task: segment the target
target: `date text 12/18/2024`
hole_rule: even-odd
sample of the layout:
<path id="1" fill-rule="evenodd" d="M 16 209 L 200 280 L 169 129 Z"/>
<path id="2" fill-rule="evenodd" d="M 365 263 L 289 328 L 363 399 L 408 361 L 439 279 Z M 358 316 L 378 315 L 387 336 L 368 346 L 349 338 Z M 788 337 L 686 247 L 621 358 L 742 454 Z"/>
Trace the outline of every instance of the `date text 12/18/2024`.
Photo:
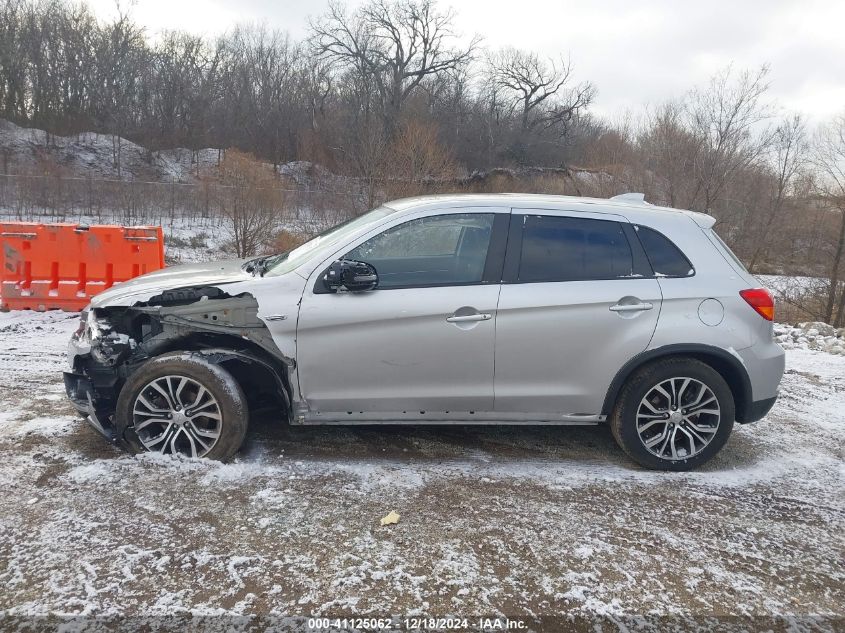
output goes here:
<path id="1" fill-rule="evenodd" d="M 402 618 L 372 618 L 308 618 L 308 629 L 317 631 L 358 630 L 384 631 L 388 630 L 423 631 L 447 630 L 466 631 L 471 630 L 490 631 L 527 630 L 527 624 L 524 620 L 499 617 L 480 617 L 470 618 L 450 617 L 446 618 L 420 617 Z"/>

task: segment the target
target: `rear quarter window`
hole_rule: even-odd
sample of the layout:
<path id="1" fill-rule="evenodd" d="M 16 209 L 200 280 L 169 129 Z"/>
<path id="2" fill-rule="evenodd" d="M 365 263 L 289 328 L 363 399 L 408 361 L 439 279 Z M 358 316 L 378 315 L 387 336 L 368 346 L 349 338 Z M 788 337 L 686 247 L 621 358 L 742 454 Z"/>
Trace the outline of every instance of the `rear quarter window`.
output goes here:
<path id="1" fill-rule="evenodd" d="M 669 277 L 688 277 L 695 274 L 694 268 L 689 260 L 677 246 L 663 234 L 653 229 L 643 226 L 636 226 L 636 231 L 648 259 L 656 276 Z"/>

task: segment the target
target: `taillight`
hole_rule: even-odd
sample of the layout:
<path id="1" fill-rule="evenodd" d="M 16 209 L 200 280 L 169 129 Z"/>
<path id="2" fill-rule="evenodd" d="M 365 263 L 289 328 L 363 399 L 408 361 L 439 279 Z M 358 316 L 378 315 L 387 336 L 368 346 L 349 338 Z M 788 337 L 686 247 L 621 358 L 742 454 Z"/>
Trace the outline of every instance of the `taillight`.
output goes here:
<path id="1" fill-rule="evenodd" d="M 772 296 L 768 290 L 764 288 L 756 288 L 743 290 L 739 292 L 740 296 L 761 316 L 768 321 L 773 321 L 774 317 L 774 301 Z"/>

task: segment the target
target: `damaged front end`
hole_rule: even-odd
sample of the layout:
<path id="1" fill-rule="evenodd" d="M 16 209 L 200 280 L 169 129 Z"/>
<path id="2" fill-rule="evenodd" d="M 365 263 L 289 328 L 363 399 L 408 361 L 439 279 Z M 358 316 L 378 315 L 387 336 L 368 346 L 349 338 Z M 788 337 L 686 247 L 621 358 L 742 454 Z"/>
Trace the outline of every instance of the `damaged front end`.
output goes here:
<path id="1" fill-rule="evenodd" d="M 137 347 L 137 342 L 127 334 L 116 331 L 109 319 L 98 317 L 90 308 L 82 312 L 79 326 L 69 342 L 68 356 L 69 370 L 64 372 L 64 381 L 67 394 L 73 404 L 95 429 L 110 440 L 115 441 L 111 420 L 115 407 L 120 385 L 126 376 L 120 371 L 124 361 Z"/>
<path id="2" fill-rule="evenodd" d="M 76 408 L 96 430 L 111 441 L 123 444 L 126 430 L 132 420 L 115 420 L 115 412 L 121 389 L 130 375 L 149 359 L 170 351 L 200 351 L 209 362 L 224 366 L 248 392 L 251 404 L 279 406 L 288 416 L 290 411 L 290 374 L 293 369 L 293 360 L 282 355 L 263 321 L 258 318 L 258 302 L 249 292 L 232 295 L 215 286 L 171 289 L 128 306 L 92 307 L 82 313 L 80 323 L 69 344 L 69 368 L 64 374 L 66 393 Z"/>

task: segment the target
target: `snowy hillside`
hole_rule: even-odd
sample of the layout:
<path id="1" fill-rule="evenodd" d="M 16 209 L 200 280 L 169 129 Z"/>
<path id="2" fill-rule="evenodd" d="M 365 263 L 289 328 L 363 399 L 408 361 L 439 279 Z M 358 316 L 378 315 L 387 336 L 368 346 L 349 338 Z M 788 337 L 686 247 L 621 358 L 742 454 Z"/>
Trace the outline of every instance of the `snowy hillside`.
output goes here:
<path id="1" fill-rule="evenodd" d="M 44 130 L 22 127 L 0 118 L 0 167 L 5 167 L 7 173 L 14 174 L 38 173 L 46 161 L 60 168 L 63 176 L 98 179 L 115 179 L 170 183 L 171 182 L 194 183 L 200 175 L 216 168 L 222 157 L 221 149 L 205 148 L 197 151 L 181 148 L 152 151 L 121 137 L 90 132 L 65 137 L 47 134 Z M 296 185 L 309 186 L 318 181 L 337 178 L 326 169 L 305 161 L 295 161 L 279 166 L 278 174 Z M 117 168 L 116 157 L 119 143 L 120 172 Z"/>
<path id="2" fill-rule="evenodd" d="M 150 152 L 126 139 L 90 132 L 68 137 L 50 136 L 48 145 L 47 135 L 43 130 L 23 128 L 0 118 L 0 147 L 4 147 L 10 156 L 8 168 L 9 173 L 28 173 L 47 158 L 64 170 L 68 176 L 99 178 L 118 178 L 155 181 L 192 181 L 197 170 L 214 166 L 218 160 L 218 151 L 211 149 L 201 150 L 195 154 L 186 148 L 157 152 Z M 121 169 L 119 175 L 115 162 L 116 144 L 119 140 Z"/>

